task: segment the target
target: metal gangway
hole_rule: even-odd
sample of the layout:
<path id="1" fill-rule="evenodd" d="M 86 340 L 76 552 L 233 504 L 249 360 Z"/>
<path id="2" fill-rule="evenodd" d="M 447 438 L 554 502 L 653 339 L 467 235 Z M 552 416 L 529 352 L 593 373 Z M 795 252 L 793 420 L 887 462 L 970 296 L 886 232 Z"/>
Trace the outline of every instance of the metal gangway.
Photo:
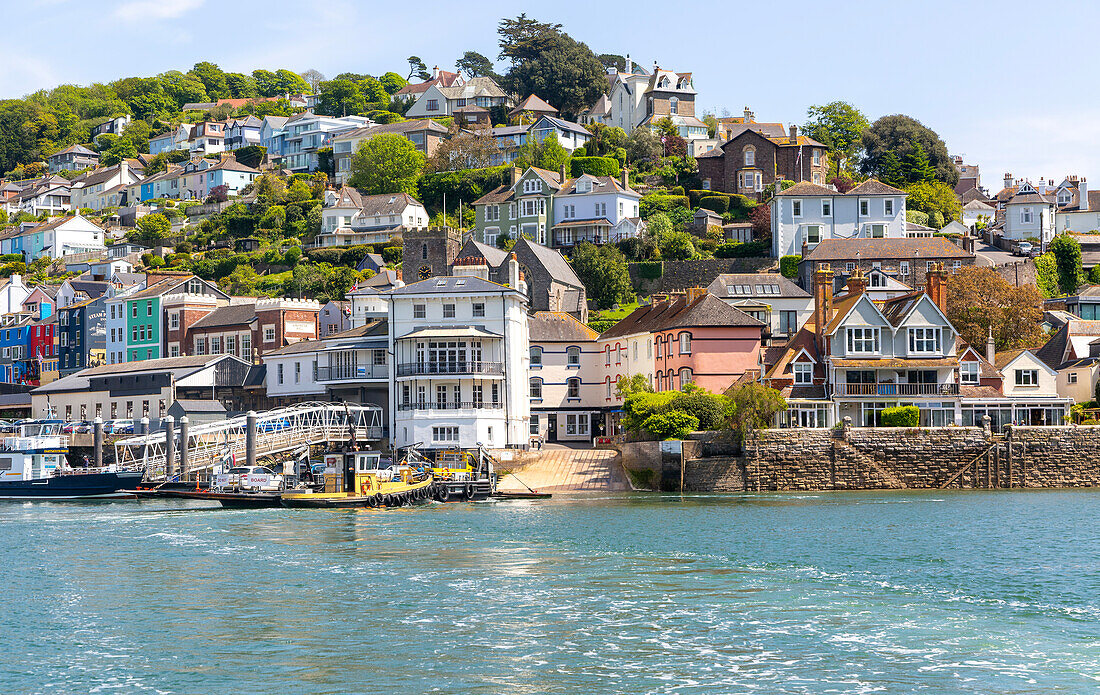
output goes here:
<path id="1" fill-rule="evenodd" d="M 382 439 L 381 410 L 379 406 L 322 402 L 307 402 L 258 413 L 250 413 L 224 420 L 185 427 L 167 418 L 165 429 L 120 440 L 115 443 L 116 460 L 122 467 L 146 470 L 145 480 L 164 480 L 167 467 L 185 476 L 210 469 L 226 461 L 245 465 L 249 459 L 292 451 L 303 446 L 333 442 L 355 442 L 359 444 Z M 169 426 L 174 434 L 171 443 L 166 436 Z M 251 438 L 254 449 L 249 457 L 248 446 Z M 250 434 L 250 421 L 254 417 L 255 423 Z"/>

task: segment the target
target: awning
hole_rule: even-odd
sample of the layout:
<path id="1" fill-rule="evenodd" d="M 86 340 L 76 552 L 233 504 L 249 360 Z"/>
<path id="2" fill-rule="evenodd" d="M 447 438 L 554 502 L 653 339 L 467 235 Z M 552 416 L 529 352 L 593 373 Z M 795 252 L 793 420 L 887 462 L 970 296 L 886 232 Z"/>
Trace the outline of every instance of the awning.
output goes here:
<path id="1" fill-rule="evenodd" d="M 612 223 L 608 220 L 604 218 L 595 218 L 597 219 L 574 220 L 565 221 L 554 225 L 552 229 L 579 227 L 596 226 L 604 226 L 611 227 Z"/>
<path id="2" fill-rule="evenodd" d="M 426 339 L 430 338 L 441 339 L 464 338 L 502 338 L 502 336 L 483 328 L 470 326 L 470 327 L 436 328 L 425 328 L 416 330 L 398 338 L 398 340 L 419 339 Z"/>
<path id="3" fill-rule="evenodd" d="M 899 370 L 958 367 L 959 363 L 958 358 L 946 358 L 912 359 L 906 358 L 884 359 L 853 359 L 837 358 L 830 360 L 833 366 L 839 368 L 866 369 L 886 369 Z"/>

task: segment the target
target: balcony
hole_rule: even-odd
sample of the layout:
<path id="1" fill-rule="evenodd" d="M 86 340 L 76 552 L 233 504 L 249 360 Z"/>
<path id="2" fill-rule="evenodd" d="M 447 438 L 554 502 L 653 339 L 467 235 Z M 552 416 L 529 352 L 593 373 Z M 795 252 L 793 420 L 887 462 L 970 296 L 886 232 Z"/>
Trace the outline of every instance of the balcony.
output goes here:
<path id="1" fill-rule="evenodd" d="M 316 382 L 370 380 L 382 380 L 388 378 L 388 365 L 340 365 L 338 366 L 321 366 L 317 367 Z"/>
<path id="2" fill-rule="evenodd" d="M 958 384 L 952 383 L 916 383 L 912 384 L 906 383 L 901 384 L 891 383 L 841 383 L 835 385 L 835 396 L 956 396 L 960 393 Z"/>
<path id="3" fill-rule="evenodd" d="M 466 402 L 454 401 L 452 402 L 405 402 L 398 404 L 398 411 L 423 410 L 445 411 L 454 410 L 493 409 L 500 409 L 503 407 L 501 403 L 495 403 L 480 401 L 474 401 Z"/>
<path id="4" fill-rule="evenodd" d="M 473 361 L 443 361 L 441 362 L 425 362 L 403 363 L 399 364 L 397 370 L 397 377 L 449 375 L 483 375 L 498 376 L 503 374 L 503 363 L 497 362 Z"/>

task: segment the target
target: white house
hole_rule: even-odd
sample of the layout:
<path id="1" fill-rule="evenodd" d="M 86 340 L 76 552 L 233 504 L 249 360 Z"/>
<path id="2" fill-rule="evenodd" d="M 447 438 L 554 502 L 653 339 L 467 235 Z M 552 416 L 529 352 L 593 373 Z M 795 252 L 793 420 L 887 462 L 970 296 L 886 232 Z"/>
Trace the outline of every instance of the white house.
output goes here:
<path id="1" fill-rule="evenodd" d="M 1056 201 L 1057 205 L 1055 229 L 1057 234 L 1068 231 L 1079 233 L 1085 233 L 1100 230 L 1100 190 L 1090 192 L 1085 178 L 1070 177 L 1062 183 L 1056 193 Z"/>
<path id="2" fill-rule="evenodd" d="M 1028 182 L 1023 182 L 1018 187 L 1015 194 L 1006 202 L 1003 232 L 1004 239 L 1018 241 L 1034 238 L 1045 244 L 1050 242 L 1054 236 L 1055 214 L 1055 201 L 1053 196 L 1041 194 Z"/>
<path id="3" fill-rule="evenodd" d="M 598 177 L 587 174 L 567 181 L 553 198 L 553 224 L 549 247 L 570 247 L 585 241 L 599 244 L 616 242 L 636 236 L 642 225 L 639 215 L 640 194 L 629 187 L 627 173 L 624 169 L 620 180 L 607 176 Z"/>
<path id="4" fill-rule="evenodd" d="M 512 257 L 509 268 L 511 288 L 474 276 L 433 277 L 390 291 L 389 330 L 393 366 L 389 380 L 393 442 L 398 448 L 419 443 L 425 449 L 473 449 L 480 444 L 491 449 L 523 447 L 529 443 L 530 422 L 528 318 L 526 292 L 518 260 Z"/>
<path id="5" fill-rule="evenodd" d="M 430 218 L 424 205 L 407 194 L 403 193 L 364 195 L 356 189 L 345 186 L 338 191 L 326 191 L 321 230 L 314 242 L 315 247 L 328 247 L 383 243 L 387 242 L 402 229 L 427 226 Z"/>
<path id="6" fill-rule="evenodd" d="M 760 273 L 756 274 L 721 274 L 707 287 L 707 291 L 769 326 L 773 338 L 789 338 L 795 334 L 813 313 L 813 299 L 812 295 L 787 278 L 777 273 Z"/>
<path id="7" fill-rule="evenodd" d="M 560 312 L 538 312 L 529 317 L 530 367 L 528 386 L 531 406 L 530 435 L 547 442 L 566 441 L 591 441 L 596 425 L 605 407 L 605 377 L 597 340 L 600 335 L 571 315 Z"/>
<path id="8" fill-rule="evenodd" d="M 975 227 L 979 221 L 983 221 L 991 225 L 996 216 L 996 208 L 989 204 L 979 200 L 973 200 L 966 203 L 962 209 L 962 224 L 971 229 Z"/>
<path id="9" fill-rule="evenodd" d="M 123 202 L 118 194 L 125 187 L 140 181 L 142 177 L 139 173 L 130 168 L 127 162 L 125 160 L 114 166 L 95 169 L 72 180 L 70 192 L 70 202 L 72 209 L 79 210 L 85 208 L 96 210 L 119 205 Z M 112 192 L 116 194 L 112 206 L 110 197 Z"/>
<path id="10" fill-rule="evenodd" d="M 0 314 L 6 314 L 18 312 L 23 310 L 23 304 L 30 295 L 32 290 L 26 286 L 20 274 L 13 274 L 0 285 Z"/>
<path id="11" fill-rule="evenodd" d="M 316 170 L 319 164 L 317 150 L 332 146 L 333 138 L 338 133 L 375 124 L 368 118 L 354 115 L 336 118 L 318 115 L 307 111 L 291 117 L 284 124 L 285 135 L 283 139 L 281 153 L 285 167 L 296 172 L 306 172 Z"/>
<path id="12" fill-rule="evenodd" d="M 807 182 L 800 182 L 776 195 L 771 202 L 772 254 L 777 257 L 788 255 L 802 255 L 804 246 L 810 251 L 824 239 L 882 238 L 906 238 L 908 234 L 906 220 L 906 192 L 870 178 L 846 193 Z"/>
<path id="13" fill-rule="evenodd" d="M 102 252 L 106 250 L 104 229 L 79 214 L 68 216 L 55 218 L 40 224 L 21 234 L 22 250 L 28 263 L 43 256 L 60 259 L 73 254 L 94 253 Z"/>
<path id="14" fill-rule="evenodd" d="M 474 77 L 463 83 L 447 87 L 438 83 L 433 84 L 420 94 L 406 113 L 406 118 L 422 118 L 453 115 L 456 109 L 468 107 L 477 107 L 486 109 L 507 103 L 507 95 L 491 77 Z"/>

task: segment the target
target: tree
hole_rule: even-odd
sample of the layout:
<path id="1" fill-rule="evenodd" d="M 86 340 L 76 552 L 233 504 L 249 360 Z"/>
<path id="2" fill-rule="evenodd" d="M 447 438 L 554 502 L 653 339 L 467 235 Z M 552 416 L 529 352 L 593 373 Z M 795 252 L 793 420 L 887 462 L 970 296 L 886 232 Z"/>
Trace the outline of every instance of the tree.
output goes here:
<path id="1" fill-rule="evenodd" d="M 407 58 L 409 68 L 409 72 L 406 78 L 406 82 L 411 81 L 414 76 L 423 81 L 430 79 L 431 75 L 423 61 L 419 57 L 414 55 Z"/>
<path id="2" fill-rule="evenodd" d="M 861 142 L 865 153 L 860 167 L 864 174 L 881 178 L 882 168 L 882 159 L 888 151 L 892 151 L 903 161 L 915 152 L 917 145 L 923 148 L 935 173 L 934 179 L 953 186 L 958 182 L 958 173 L 943 141 L 935 132 L 915 119 L 904 115 L 888 115 L 880 118 L 862 132 Z"/>
<path id="3" fill-rule="evenodd" d="M 317 70 L 311 68 L 299 74 L 309 85 L 312 92 L 316 94 L 321 83 L 325 80 L 325 76 Z"/>
<path id="4" fill-rule="evenodd" d="M 499 78 L 495 72 L 493 62 L 485 56 L 475 51 L 466 51 L 461 58 L 456 61 L 456 67 L 460 72 L 465 73 L 469 78 L 482 77 L 489 77 L 495 79 Z"/>
<path id="5" fill-rule="evenodd" d="M 517 18 L 501 20 L 497 30 L 500 36 L 501 58 L 511 60 L 511 68 L 502 80 L 502 87 L 516 94 L 536 94 L 556 106 L 564 117 L 573 120 L 576 115 L 596 101 L 607 88 L 606 71 L 593 52 L 584 43 L 578 42 L 560 30 L 560 25 L 537 22 L 524 14 Z"/>
<path id="6" fill-rule="evenodd" d="M 585 148 L 589 156 L 613 156 L 617 149 L 626 147 L 628 143 L 628 137 L 622 128 L 616 127 L 594 122 L 585 126 L 592 135 Z"/>
<path id="7" fill-rule="evenodd" d="M 662 440 L 677 439 L 684 439 L 699 427 L 699 420 L 693 416 L 677 410 L 655 413 L 650 416 L 643 422 L 642 427 L 651 434 Z"/>
<path id="8" fill-rule="evenodd" d="M 217 203 L 226 202 L 228 199 L 228 185 L 224 184 L 221 184 L 210 189 L 209 193 L 206 199 L 206 202 L 211 203 Z"/>
<path id="9" fill-rule="evenodd" d="M 387 72 L 378 78 L 380 83 L 389 95 L 393 95 L 407 84 L 406 80 L 396 73 L 392 72 Z"/>
<path id="10" fill-rule="evenodd" d="M 553 134 L 541 140 L 529 139 L 519 148 L 515 161 L 515 166 L 522 168 L 533 166 L 557 173 L 562 166 L 566 166 L 567 170 L 571 154 L 561 144 Z"/>
<path id="11" fill-rule="evenodd" d="M 932 167 L 926 152 L 920 142 L 916 142 L 911 152 L 907 153 L 903 167 L 907 180 L 913 182 L 931 182 L 935 180 L 935 171 Z"/>
<path id="12" fill-rule="evenodd" d="M 425 168 L 427 172 L 453 171 L 463 169 L 478 169 L 492 166 L 502 154 L 495 138 L 491 137 L 489 129 L 483 128 L 468 132 L 461 132 L 457 135 L 440 143 L 431 157 L 427 160 Z"/>
<path id="13" fill-rule="evenodd" d="M 726 393 L 731 402 L 733 428 L 743 437 L 753 430 L 766 428 L 771 426 L 777 414 L 785 410 L 787 406 L 780 392 L 756 382 L 748 382 L 733 386 Z"/>
<path id="14" fill-rule="evenodd" d="M 880 159 L 878 174 L 878 179 L 882 182 L 895 187 L 904 187 L 907 183 L 907 177 L 902 164 L 893 150 L 887 150 Z"/>
<path id="15" fill-rule="evenodd" d="M 663 152 L 663 145 L 658 137 L 648 128 L 635 128 L 628 136 L 626 146 L 627 158 L 630 163 L 658 160 Z"/>
<path id="16" fill-rule="evenodd" d="M 809 120 L 803 127 L 807 135 L 827 145 L 830 155 L 830 171 L 836 174 L 842 173 L 855 158 L 861 146 L 862 133 L 869 127 L 869 122 L 862 112 L 847 102 L 841 101 L 834 101 L 824 105 L 814 105 L 809 107 L 807 115 Z"/>
<path id="17" fill-rule="evenodd" d="M 991 327 L 997 350 L 1040 347 L 1047 337 L 1041 326 L 1042 316 L 1042 296 L 1034 285 L 1016 287 L 1003 278 L 991 267 L 967 266 L 950 275 L 946 284 L 947 302 L 947 317 L 966 342 L 973 346 L 984 346 Z"/>
<path id="18" fill-rule="evenodd" d="M 356 115 L 366 110 L 367 102 L 357 85 L 352 81 L 341 79 L 321 82 L 317 100 L 316 113 L 329 116 L 337 116 Z"/>
<path id="19" fill-rule="evenodd" d="M 659 244 L 662 258 L 668 260 L 687 260 L 693 258 L 695 254 L 695 247 L 691 236 L 688 232 L 677 231 L 666 234 Z"/>
<path id="20" fill-rule="evenodd" d="M 615 54 L 600 54 L 597 57 L 603 67 L 608 70 L 613 69 L 619 72 L 625 72 L 626 66 L 626 62 L 623 56 Z"/>
<path id="21" fill-rule="evenodd" d="M 827 183 L 833 186 L 840 193 L 846 193 L 854 188 L 856 184 L 851 178 L 843 174 L 840 174 L 829 179 Z"/>
<path id="22" fill-rule="evenodd" d="M 253 77 L 239 73 L 226 73 L 225 78 L 230 97 L 238 99 L 243 98 L 251 99 L 258 97 L 256 82 Z"/>
<path id="23" fill-rule="evenodd" d="M 167 217 L 160 213 L 152 213 L 138 219 L 135 226 L 135 231 L 130 233 L 130 238 L 138 244 L 150 245 L 168 236 L 171 230 L 171 224 Z"/>
<path id="24" fill-rule="evenodd" d="M 229 90 L 225 73 L 216 64 L 204 61 L 195 64 L 190 72 L 195 78 L 203 84 L 206 92 L 211 100 L 216 100 L 229 97 Z"/>
<path id="25" fill-rule="evenodd" d="M 598 248 L 585 241 L 574 248 L 571 260 L 571 264 L 584 285 L 589 298 L 595 300 L 597 308 L 607 309 L 616 304 L 623 304 L 633 301 L 634 295 L 625 259 L 622 253 L 614 246 L 602 246 Z"/>
<path id="26" fill-rule="evenodd" d="M 617 394 L 620 398 L 625 398 L 635 393 L 653 393 L 654 389 L 649 378 L 644 374 L 640 373 L 628 376 L 619 376 L 616 384 Z"/>
<path id="27" fill-rule="evenodd" d="M 1058 285 L 1061 295 L 1073 295 L 1085 279 L 1082 267 L 1082 255 L 1080 243 L 1072 236 L 1068 234 L 1062 234 L 1054 238 L 1049 245 L 1049 251 L 1053 253 L 1057 264 Z"/>
<path id="28" fill-rule="evenodd" d="M 203 83 L 193 75 L 189 74 L 186 75 L 178 71 L 168 71 L 160 75 L 159 79 L 164 91 L 176 104 L 176 108 L 181 109 L 186 103 L 201 103 L 210 100 Z"/>
<path id="29" fill-rule="evenodd" d="M 951 186 L 939 181 L 912 183 L 904 188 L 908 195 L 907 206 L 910 210 L 916 210 L 928 213 L 931 217 L 938 213 L 942 221 L 936 228 L 942 227 L 947 220 L 958 220 L 961 216 L 961 205 Z"/>
<path id="30" fill-rule="evenodd" d="M 417 190 L 417 182 L 424 165 L 424 157 L 408 139 L 401 135 L 393 134 L 381 134 L 368 139 L 361 143 L 351 162 L 349 185 L 365 190 L 369 194 L 394 193 L 407 193 L 415 196 Z"/>
<path id="31" fill-rule="evenodd" d="M 284 69 L 280 69 L 275 72 L 277 84 L 280 89 L 278 93 L 291 95 L 309 93 L 310 89 L 309 84 L 297 74 L 291 71 Z"/>

